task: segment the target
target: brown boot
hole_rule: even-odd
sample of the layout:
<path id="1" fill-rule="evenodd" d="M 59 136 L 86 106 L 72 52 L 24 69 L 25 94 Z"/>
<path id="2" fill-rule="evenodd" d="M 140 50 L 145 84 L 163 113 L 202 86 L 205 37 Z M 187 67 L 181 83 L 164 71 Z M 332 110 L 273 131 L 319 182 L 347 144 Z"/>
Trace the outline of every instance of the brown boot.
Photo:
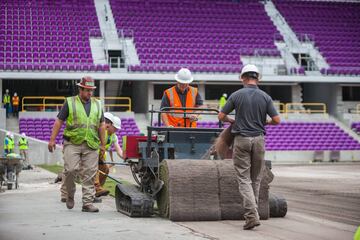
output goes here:
<path id="1" fill-rule="evenodd" d="M 255 219 L 246 220 L 245 225 L 243 227 L 244 230 L 250 230 L 260 225 L 260 221 L 259 220 L 254 218 Z"/>
<path id="2" fill-rule="evenodd" d="M 74 198 L 68 197 L 66 201 L 66 205 L 68 209 L 72 209 L 74 206 Z"/>
<path id="3" fill-rule="evenodd" d="M 82 207 L 82 211 L 85 212 L 99 212 L 99 209 L 93 205 L 91 204 L 87 205 L 85 205 Z"/>
<path id="4" fill-rule="evenodd" d="M 66 203 L 67 199 L 65 197 L 61 197 L 61 202 Z"/>
<path id="5" fill-rule="evenodd" d="M 101 188 L 99 188 L 97 189 L 96 190 L 95 196 L 97 197 L 106 196 L 109 194 L 109 191 L 105 189 Z"/>

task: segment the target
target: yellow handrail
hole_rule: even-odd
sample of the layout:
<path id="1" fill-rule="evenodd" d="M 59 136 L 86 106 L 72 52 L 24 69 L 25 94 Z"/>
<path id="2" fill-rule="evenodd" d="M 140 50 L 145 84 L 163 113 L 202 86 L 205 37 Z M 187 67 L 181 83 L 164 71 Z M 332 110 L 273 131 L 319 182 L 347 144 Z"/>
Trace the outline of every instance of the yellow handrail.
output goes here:
<path id="1" fill-rule="evenodd" d="M 45 111 L 47 106 L 48 107 L 60 107 L 63 105 L 65 98 L 64 96 L 26 96 L 22 98 L 22 111 L 26 111 L 25 107 L 41 107 L 40 111 Z M 131 111 L 131 98 L 129 97 L 105 97 L 103 98 L 105 103 L 104 106 L 106 110 L 110 107 L 123 107 L 127 109 L 126 111 Z M 125 101 L 125 103 L 120 103 L 108 104 L 107 105 L 106 100 L 114 100 Z M 60 103 L 47 103 L 47 102 L 52 100 L 53 101 L 63 101 Z M 31 103 L 25 103 L 28 101 L 32 101 Z M 101 100 L 101 98 L 97 97 L 96 96 L 97 99 Z M 34 100 L 36 102 L 40 102 L 38 103 L 33 103 Z"/>
<path id="2" fill-rule="evenodd" d="M 309 114 L 316 113 L 323 113 L 325 116 L 327 113 L 327 109 L 326 104 L 322 103 L 289 103 L 285 104 L 285 112 L 286 114 L 291 113 L 311 113 Z M 319 107 L 322 109 L 292 109 L 293 107 L 297 107 L 295 106 L 303 107 L 310 106 Z"/>
<path id="3" fill-rule="evenodd" d="M 285 104 L 283 103 L 278 102 L 274 102 L 274 105 L 275 107 L 278 106 L 279 112 L 280 113 L 285 113 Z"/>

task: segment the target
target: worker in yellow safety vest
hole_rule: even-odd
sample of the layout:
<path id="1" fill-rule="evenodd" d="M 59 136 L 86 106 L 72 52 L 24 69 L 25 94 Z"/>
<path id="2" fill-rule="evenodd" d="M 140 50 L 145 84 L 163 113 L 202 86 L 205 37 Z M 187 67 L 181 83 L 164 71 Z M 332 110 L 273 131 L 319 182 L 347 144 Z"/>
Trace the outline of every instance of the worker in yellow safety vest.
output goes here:
<path id="1" fill-rule="evenodd" d="M 3 97 L 3 103 L 4 107 L 6 110 L 6 118 L 9 118 L 10 106 L 10 98 L 9 91 L 10 90 L 6 89 L 6 92 Z"/>
<path id="2" fill-rule="evenodd" d="M 95 189 L 94 184 L 95 178 L 98 168 L 98 164 L 99 152 L 104 155 L 105 149 L 105 126 L 103 113 L 100 101 L 92 97 L 94 90 L 96 89 L 95 82 L 91 77 L 83 77 L 78 85 L 80 93 L 76 96 L 68 97 L 65 102 L 57 117 L 58 117 L 54 124 L 52 134 L 48 146 L 49 151 L 52 152 L 55 150 L 56 144 L 55 140 L 63 123 L 66 122 L 63 138 L 64 174 L 63 180 L 66 187 L 67 196 L 66 197 L 66 207 L 71 210 L 74 206 L 74 197 L 76 188 L 75 184 L 75 180 L 78 176 L 81 179 L 83 196 L 82 199 L 83 204 L 82 209 L 83 212 L 97 212 L 100 210 L 92 204 L 95 197 Z"/>
<path id="3" fill-rule="evenodd" d="M 118 142 L 118 138 L 115 132 L 121 129 L 121 122 L 120 118 L 108 112 L 104 113 L 106 129 L 106 143 L 105 150 L 109 152 L 111 161 L 113 162 L 113 156 L 111 147 L 112 148 L 113 146 L 119 158 L 123 158 L 122 150 Z M 109 194 L 108 190 L 103 188 L 106 181 L 107 175 L 109 172 L 109 165 L 104 163 L 106 160 L 106 151 L 103 156 L 99 155 L 99 170 L 96 177 L 95 184 L 96 193 L 95 196 L 98 197 L 105 196 Z"/>
<path id="4" fill-rule="evenodd" d="M 12 133 L 8 132 L 7 133 L 4 139 L 4 155 L 7 156 L 9 154 L 14 153 L 15 144 L 14 143 L 14 135 Z"/>
<path id="5" fill-rule="evenodd" d="M 32 169 L 32 167 L 29 162 L 28 156 L 28 152 L 29 146 L 27 138 L 25 133 L 22 133 L 22 134 L 18 142 L 19 150 L 21 158 L 24 160 L 23 165 L 23 169 Z"/>

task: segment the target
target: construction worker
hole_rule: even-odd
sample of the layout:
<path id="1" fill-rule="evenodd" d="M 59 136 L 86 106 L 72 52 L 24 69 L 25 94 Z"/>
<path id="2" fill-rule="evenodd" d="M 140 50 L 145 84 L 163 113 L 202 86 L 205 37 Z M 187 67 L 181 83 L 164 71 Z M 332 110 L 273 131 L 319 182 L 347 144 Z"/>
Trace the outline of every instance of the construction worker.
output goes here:
<path id="1" fill-rule="evenodd" d="M 116 134 L 116 131 L 121 129 L 121 120 L 117 116 L 113 116 L 111 113 L 107 112 L 104 115 L 105 119 L 106 131 L 105 140 L 106 138 L 106 143 L 105 150 L 110 152 L 110 158 L 113 163 L 113 157 L 111 149 L 112 145 L 114 147 L 117 154 L 122 159 L 122 151 L 118 142 L 118 138 Z M 95 184 L 96 193 L 95 196 L 98 197 L 105 196 L 109 194 L 109 190 L 102 188 L 106 181 L 107 175 L 104 175 L 109 173 L 109 168 L 108 164 L 103 164 L 106 159 L 106 154 L 103 156 L 99 155 L 99 169 L 101 172 L 98 172 L 96 177 Z"/>
<path id="2" fill-rule="evenodd" d="M 82 203 L 83 201 L 82 211 L 87 212 L 97 212 L 100 210 L 92 204 L 95 196 L 95 191 L 94 182 L 98 166 L 98 160 L 99 152 L 104 155 L 105 149 L 105 127 L 103 113 L 100 101 L 92 97 L 93 92 L 96 88 L 94 80 L 90 77 L 83 77 L 77 85 L 79 88 L 79 95 L 67 98 L 60 111 L 54 124 L 51 137 L 48 146 L 49 151 L 54 152 L 56 145 L 55 139 L 64 121 L 66 121 L 66 125 L 63 136 L 64 140 L 63 146 L 64 166 L 64 183 L 66 187 L 67 194 L 66 205 L 68 209 L 74 208 L 74 196 L 76 188 L 75 183 L 75 179 L 78 175 L 82 184 Z"/>
<path id="3" fill-rule="evenodd" d="M 220 112 L 221 110 L 225 105 L 227 100 L 227 95 L 225 92 L 220 99 L 219 102 L 219 108 Z"/>
<path id="4" fill-rule="evenodd" d="M 6 110 L 6 118 L 9 118 L 10 106 L 10 98 L 9 91 L 7 88 L 6 91 L 4 92 L 6 92 L 3 97 L 3 103 L 4 107 Z"/>
<path id="5" fill-rule="evenodd" d="M 29 162 L 28 157 L 28 147 L 29 147 L 27 138 L 25 133 L 22 133 L 20 138 L 18 142 L 19 149 L 20 151 L 20 155 L 21 157 L 24 161 L 23 165 L 23 169 L 32 169 L 32 167 Z"/>
<path id="6" fill-rule="evenodd" d="M 203 105 L 203 101 L 199 93 L 197 88 L 188 85 L 193 81 L 193 77 L 189 69 L 185 68 L 181 68 L 175 76 L 175 80 L 178 81 L 176 85 L 164 91 L 163 95 L 160 109 L 167 107 L 183 108 L 184 107 L 190 108 L 199 107 Z M 183 110 L 174 110 L 178 113 L 162 113 L 161 116 L 163 122 L 165 126 L 170 127 L 196 127 L 197 115 L 195 114 L 187 114 L 185 120 Z M 192 112 L 191 110 L 186 112 Z"/>
<path id="7" fill-rule="evenodd" d="M 218 116 L 219 120 L 232 123 L 231 133 L 235 135 L 233 149 L 233 159 L 238 181 L 240 194 L 242 198 L 243 206 L 245 210 L 244 217 L 246 222 L 243 228 L 248 230 L 260 225 L 258 210 L 258 204 L 260 183 L 262 178 L 262 173 L 264 166 L 265 142 L 264 138 L 265 132 L 265 125 L 270 124 L 275 125 L 280 123 L 280 118 L 274 106 L 270 96 L 257 87 L 260 77 L 259 69 L 254 65 L 249 64 L 243 67 L 240 78 L 245 87 L 237 91 L 232 94 Z M 228 116 L 235 109 L 235 119 Z M 267 121 L 267 115 L 272 119 Z"/>
<path id="8" fill-rule="evenodd" d="M 19 100 L 19 97 L 18 97 L 16 92 L 15 92 L 13 97 L 12 98 L 13 115 L 14 117 L 18 117 Z"/>
<path id="9" fill-rule="evenodd" d="M 9 154 L 14 153 L 15 144 L 14 143 L 14 135 L 12 133 L 8 132 L 7 133 L 4 139 L 4 156 L 7 156 Z"/>

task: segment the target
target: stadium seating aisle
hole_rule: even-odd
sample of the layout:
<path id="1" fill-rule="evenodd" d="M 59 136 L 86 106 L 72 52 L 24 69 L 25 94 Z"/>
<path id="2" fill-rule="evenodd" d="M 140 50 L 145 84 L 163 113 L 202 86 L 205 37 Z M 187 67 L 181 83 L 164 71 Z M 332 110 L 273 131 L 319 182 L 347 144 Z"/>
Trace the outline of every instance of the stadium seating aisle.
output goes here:
<path id="1" fill-rule="evenodd" d="M 58 1 L 44 0 L 39 1 L 35 0 L 26 1 L 20 0 L 2 0 L 0 3 L 0 70 L 25 71 L 65 71 L 69 72 L 78 71 L 109 71 L 109 65 L 98 65 L 94 64 L 91 52 L 89 39 L 90 35 L 95 36 L 101 36 L 100 29 L 95 9 L 94 2 L 90 0 L 82 0 L 70 1 L 62 0 Z"/>
<path id="2" fill-rule="evenodd" d="M 330 69 L 320 69 L 323 74 L 360 75 L 360 13 L 360 3 L 352 3 L 321 1 L 301 1 L 279 0 L 273 0 L 277 8 L 284 17 L 293 30 L 298 34 L 308 34 L 314 41 L 319 50 L 330 66 Z"/>

